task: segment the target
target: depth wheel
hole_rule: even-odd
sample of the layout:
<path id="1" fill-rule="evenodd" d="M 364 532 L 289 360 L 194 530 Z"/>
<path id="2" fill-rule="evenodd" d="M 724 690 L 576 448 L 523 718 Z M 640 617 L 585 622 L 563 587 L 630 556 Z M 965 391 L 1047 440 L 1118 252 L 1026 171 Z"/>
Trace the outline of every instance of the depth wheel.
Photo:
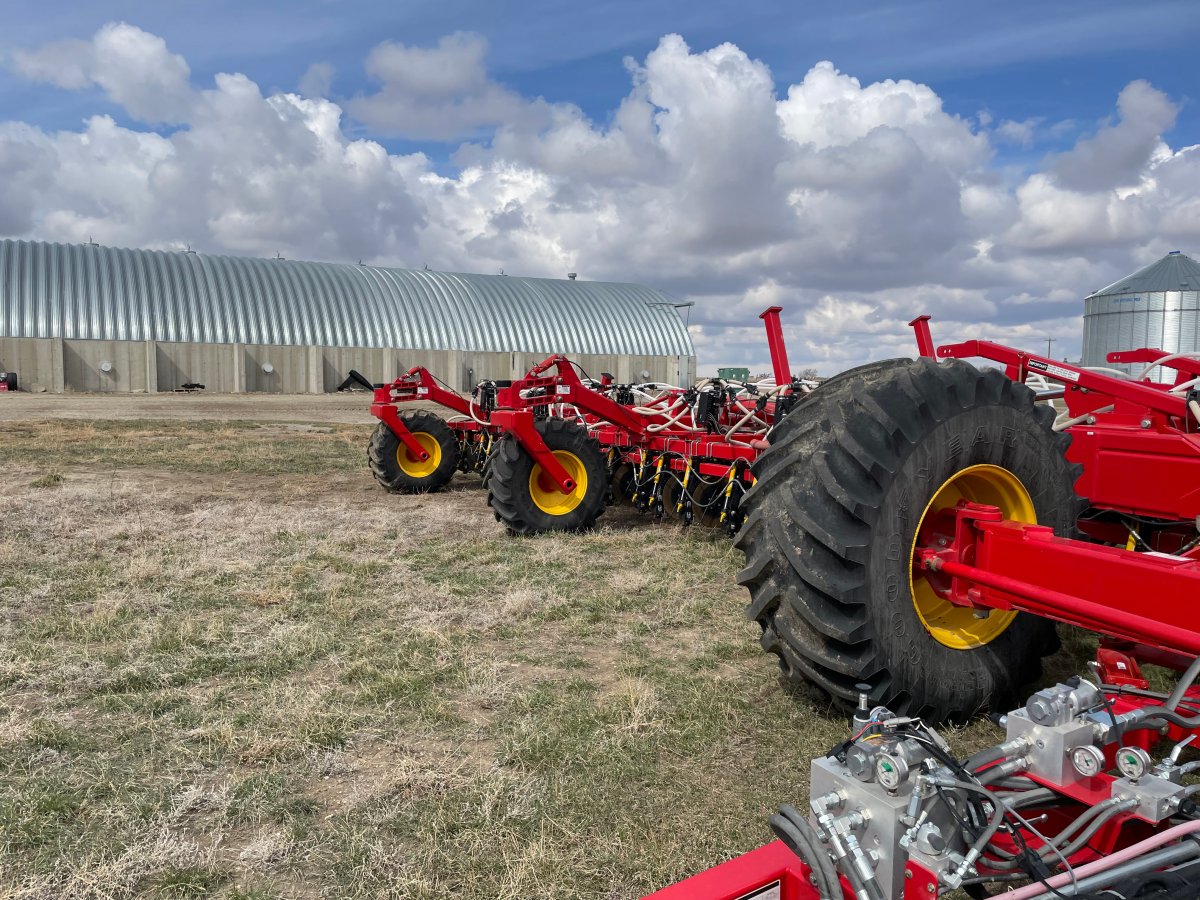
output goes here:
<path id="1" fill-rule="evenodd" d="M 368 449 L 369 467 L 377 482 L 388 491 L 397 493 L 418 494 L 438 490 L 450 481 L 457 469 L 461 452 L 460 445 L 454 433 L 443 419 L 432 413 L 418 411 L 403 414 L 400 419 L 429 456 L 424 460 L 416 459 L 408 448 L 385 423 L 380 422 L 372 434 Z"/>
<path id="2" fill-rule="evenodd" d="M 1033 392 L 995 370 L 980 370 L 963 361 L 919 359 L 870 364 L 819 387 L 770 437 L 771 445 L 753 466 L 757 482 L 741 501 L 747 518 L 737 542 L 748 563 L 738 579 L 752 594 L 747 613 L 762 626 L 762 647 L 779 656 L 783 676 L 847 705 L 855 700 L 855 683 L 870 683 L 872 701 L 933 722 L 963 722 L 986 707 L 1013 701 L 1020 687 L 1040 677 L 1042 656 L 1058 648 L 1053 623 L 1025 614 L 977 611 L 950 605 L 911 561 L 917 549 L 938 538 L 938 514 L 963 499 L 1000 506 L 1006 518 L 1050 526 L 1060 535 L 1071 535 L 1083 504 L 1072 490 L 1079 470 L 1064 459 L 1070 436 L 1052 432 L 1053 410 L 1035 404 Z"/>
<path id="3" fill-rule="evenodd" d="M 513 436 L 505 435 L 497 444 L 491 457 L 486 482 L 489 503 L 498 519 L 514 534 L 526 535 L 559 531 L 577 532 L 590 529 L 604 510 L 609 496 L 609 474 L 604 456 L 597 443 L 582 426 L 559 419 L 549 419 L 535 425 L 545 443 L 577 484 L 569 494 L 563 494 Z"/>

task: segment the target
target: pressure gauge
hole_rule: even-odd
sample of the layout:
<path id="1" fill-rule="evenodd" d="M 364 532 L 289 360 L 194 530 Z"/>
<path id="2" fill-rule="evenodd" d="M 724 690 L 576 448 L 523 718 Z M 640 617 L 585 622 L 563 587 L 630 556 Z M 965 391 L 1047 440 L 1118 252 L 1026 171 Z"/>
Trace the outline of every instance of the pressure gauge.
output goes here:
<path id="1" fill-rule="evenodd" d="M 880 755 L 875 764 L 875 772 L 878 783 L 887 791 L 896 791 L 907 779 L 909 772 L 909 767 L 906 761 L 898 755 L 888 753 Z"/>
<path id="2" fill-rule="evenodd" d="M 1127 746 L 1118 750 L 1116 757 L 1117 767 L 1121 774 L 1130 779 L 1135 781 L 1147 774 L 1152 762 L 1149 754 L 1144 748 L 1133 746 Z"/>
<path id="3" fill-rule="evenodd" d="M 1074 748 L 1071 753 L 1071 762 L 1075 770 L 1082 776 L 1090 778 L 1099 774 L 1105 769 L 1105 755 L 1098 747 L 1091 745 L 1085 745 Z"/>

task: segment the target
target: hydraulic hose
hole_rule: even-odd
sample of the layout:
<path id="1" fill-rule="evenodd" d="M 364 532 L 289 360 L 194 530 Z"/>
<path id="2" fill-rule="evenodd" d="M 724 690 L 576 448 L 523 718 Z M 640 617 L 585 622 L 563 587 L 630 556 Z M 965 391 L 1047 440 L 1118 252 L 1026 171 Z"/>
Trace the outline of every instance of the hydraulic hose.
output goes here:
<path id="1" fill-rule="evenodd" d="M 998 831 L 1003 823 L 1005 816 L 1009 809 L 1008 805 L 1000 802 L 992 792 L 976 784 L 952 779 L 939 779 L 936 783 L 982 794 L 992 801 L 995 808 L 992 818 L 964 857 L 964 861 L 957 872 L 960 881 L 971 868 Z"/>
<path id="2" fill-rule="evenodd" d="M 1165 722 L 1190 730 L 1200 728 L 1200 715 L 1193 717 L 1186 717 L 1165 708 L 1152 708 L 1145 708 L 1146 715 L 1131 726 L 1129 730 L 1153 727 Z"/>
<path id="3" fill-rule="evenodd" d="M 1066 896 L 1079 896 L 1114 883 L 1114 882 L 1144 873 L 1157 872 L 1170 865 L 1190 860 L 1200 855 L 1200 846 L 1190 841 L 1145 855 L 1132 862 L 1117 866 L 1111 870 L 1081 879 L 1074 885 L 1065 885 L 1059 892 L 1066 891 Z"/>
<path id="4" fill-rule="evenodd" d="M 963 764 L 963 768 L 969 772 L 975 772 L 984 766 L 1006 757 L 1007 753 L 1002 745 L 997 745 L 985 749 L 966 759 Z"/>
<path id="5" fill-rule="evenodd" d="M 1043 882 L 1037 882 L 1005 894 L 1005 900 L 1030 900 L 1041 897 L 1047 893 L 1047 888 L 1054 889 L 1070 883 L 1075 879 L 1082 879 L 1101 872 L 1106 872 L 1132 860 L 1136 860 L 1144 854 L 1180 838 L 1200 832 L 1200 820 L 1194 820 L 1168 829 L 1142 841 L 1110 854 L 1103 858 L 1074 869 L 1073 871 L 1054 876 Z"/>
<path id="6" fill-rule="evenodd" d="M 1110 798 L 1086 810 L 1051 839 L 1049 845 L 1040 847 L 1036 851 L 1039 857 L 1044 861 L 1053 856 L 1068 857 L 1086 845 L 1093 835 L 1116 815 L 1137 805 L 1137 801 L 1130 799 L 1120 800 Z M 1014 854 L 1007 852 L 1001 855 L 1004 859 L 989 862 L 989 866 L 1001 870 L 1017 868 L 1019 864 Z M 1076 837 L 1076 832 L 1083 829 Z"/>
<path id="7" fill-rule="evenodd" d="M 1187 667 L 1164 704 L 1166 709 L 1175 711 L 1184 697 L 1200 675 L 1200 655 Z"/>
<path id="8" fill-rule="evenodd" d="M 837 873 L 832 860 L 822 846 L 819 835 L 794 807 L 784 804 L 778 813 L 770 817 L 769 824 L 776 835 L 809 867 L 812 872 L 820 900 L 841 900 L 842 893 Z"/>

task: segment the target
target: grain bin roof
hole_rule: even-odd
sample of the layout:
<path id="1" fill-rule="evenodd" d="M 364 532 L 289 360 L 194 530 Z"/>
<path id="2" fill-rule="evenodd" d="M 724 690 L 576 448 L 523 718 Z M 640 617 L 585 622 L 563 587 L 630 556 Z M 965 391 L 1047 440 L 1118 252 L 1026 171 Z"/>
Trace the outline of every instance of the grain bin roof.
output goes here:
<path id="1" fill-rule="evenodd" d="M 19 337 L 435 349 L 694 356 L 691 340 L 668 295 L 648 287 L 631 284 L 494 276 L 337 264 L 5 240 L 0 240 L 0 336 Z"/>
<path id="2" fill-rule="evenodd" d="M 1200 291 L 1200 264 L 1178 251 L 1173 251 L 1161 259 L 1090 295 L 1096 297 L 1108 295 L 1176 291 Z"/>

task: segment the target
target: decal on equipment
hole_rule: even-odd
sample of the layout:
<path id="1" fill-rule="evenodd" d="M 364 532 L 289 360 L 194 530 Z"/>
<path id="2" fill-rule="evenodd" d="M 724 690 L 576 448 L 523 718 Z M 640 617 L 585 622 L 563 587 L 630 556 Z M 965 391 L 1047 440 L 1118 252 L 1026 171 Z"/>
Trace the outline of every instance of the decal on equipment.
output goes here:
<path id="1" fill-rule="evenodd" d="M 781 882 L 778 880 L 772 883 L 756 889 L 749 893 L 742 895 L 734 900 L 781 900 Z"/>
<path id="2" fill-rule="evenodd" d="M 1027 368 L 1038 371 L 1073 382 L 1077 382 L 1079 378 L 1079 374 L 1071 370 L 1037 360 L 1030 359 Z"/>

